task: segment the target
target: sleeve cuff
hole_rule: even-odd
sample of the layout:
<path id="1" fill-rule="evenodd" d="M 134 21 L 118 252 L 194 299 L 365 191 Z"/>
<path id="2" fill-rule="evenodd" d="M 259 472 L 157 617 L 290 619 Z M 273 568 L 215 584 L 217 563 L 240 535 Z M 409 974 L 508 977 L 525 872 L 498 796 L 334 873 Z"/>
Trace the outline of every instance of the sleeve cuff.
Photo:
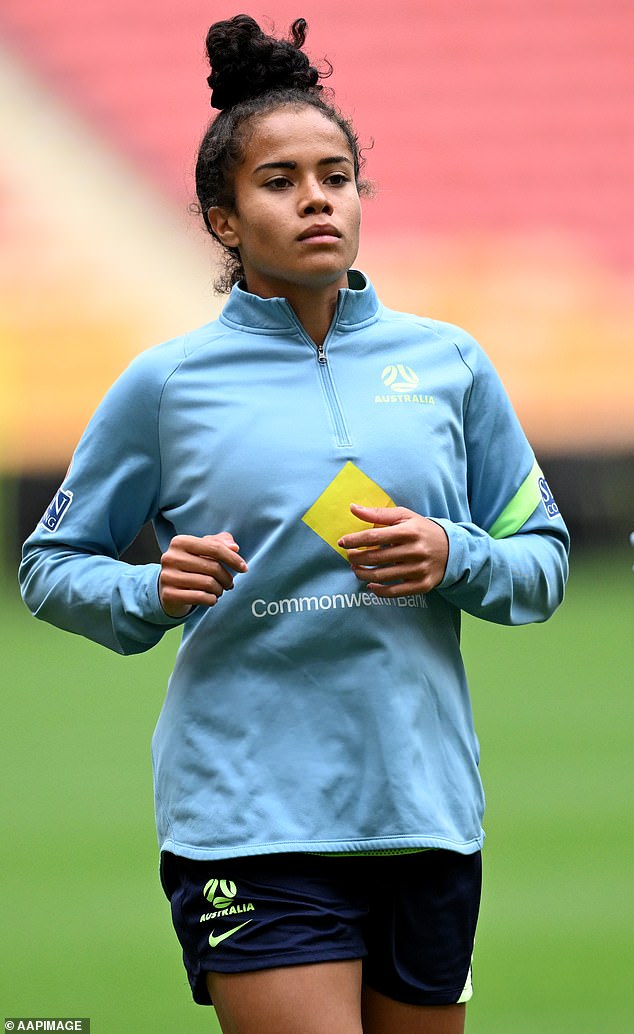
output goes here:
<path id="1" fill-rule="evenodd" d="M 161 569 L 159 564 L 149 565 L 149 575 L 146 590 L 146 596 L 148 607 L 147 620 L 153 624 L 169 627 L 177 627 L 186 621 L 196 608 L 192 608 L 184 615 L 180 617 L 173 617 L 167 614 L 162 605 L 159 592 L 159 580 Z"/>
<path id="2" fill-rule="evenodd" d="M 431 517 L 430 519 L 443 528 L 447 536 L 449 548 L 448 558 L 443 579 L 436 588 L 440 589 L 446 588 L 454 584 L 462 578 L 468 566 L 468 534 L 465 529 L 448 519 Z"/>

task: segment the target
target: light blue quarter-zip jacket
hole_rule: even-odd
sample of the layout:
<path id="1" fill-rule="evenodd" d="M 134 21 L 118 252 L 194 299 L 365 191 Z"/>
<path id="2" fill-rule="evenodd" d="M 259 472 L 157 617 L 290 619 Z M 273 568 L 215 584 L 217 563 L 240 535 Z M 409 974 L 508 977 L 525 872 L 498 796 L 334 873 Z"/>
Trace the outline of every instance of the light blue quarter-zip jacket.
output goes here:
<path id="1" fill-rule="evenodd" d="M 221 858 L 291 851 L 332 852 L 437 847 L 470 854 L 482 846 L 483 795 L 478 770 L 478 748 L 459 643 L 461 610 L 493 622 L 515 624 L 546 620 L 563 599 L 569 543 L 565 525 L 494 369 L 473 338 L 454 326 L 385 309 L 362 274 L 352 271 L 322 349 L 315 348 L 286 300 L 255 297 L 236 285 L 217 321 L 139 355 L 106 395 L 78 445 L 67 478 L 25 547 L 20 575 L 25 602 L 36 616 L 125 654 L 148 650 L 171 628 L 182 625 L 182 640 L 153 739 L 157 829 L 161 848 L 192 858 Z M 449 558 L 443 582 L 429 594 L 381 601 L 358 582 L 337 545 L 350 501 L 375 505 L 378 493 L 440 523 L 449 537 Z M 231 532 L 250 568 L 212 608 L 198 607 L 180 622 L 165 615 L 158 598 L 158 564 L 128 566 L 118 558 L 149 519 L 163 551 L 174 535 Z"/>

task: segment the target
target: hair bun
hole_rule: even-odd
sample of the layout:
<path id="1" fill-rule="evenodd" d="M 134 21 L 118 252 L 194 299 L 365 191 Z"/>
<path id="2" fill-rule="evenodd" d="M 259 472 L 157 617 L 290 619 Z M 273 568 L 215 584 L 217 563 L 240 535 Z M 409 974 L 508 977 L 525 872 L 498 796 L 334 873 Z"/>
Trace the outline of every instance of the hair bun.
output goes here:
<path id="1" fill-rule="evenodd" d="M 322 89 L 318 82 L 320 74 L 301 49 L 305 41 L 307 26 L 304 19 L 296 19 L 291 28 L 291 39 L 287 41 L 266 35 L 254 19 L 241 13 L 230 19 L 214 23 L 207 32 L 206 45 L 211 71 L 207 81 L 212 91 L 211 106 L 221 110 L 277 89 L 293 89 L 305 92 L 316 92 Z"/>

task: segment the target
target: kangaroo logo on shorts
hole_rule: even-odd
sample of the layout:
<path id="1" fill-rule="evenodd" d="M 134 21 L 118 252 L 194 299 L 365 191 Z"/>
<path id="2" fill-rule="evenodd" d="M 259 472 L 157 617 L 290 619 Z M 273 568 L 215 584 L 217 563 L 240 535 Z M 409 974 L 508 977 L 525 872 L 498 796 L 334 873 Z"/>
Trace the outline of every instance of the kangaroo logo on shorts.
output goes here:
<path id="1" fill-rule="evenodd" d="M 214 908 L 220 910 L 228 907 L 232 904 L 237 892 L 237 888 L 234 882 L 227 880 L 219 880 L 214 878 L 208 881 L 203 890 L 204 897 L 212 904 Z"/>
<path id="2" fill-rule="evenodd" d="M 381 377 L 385 386 L 396 392 L 409 392 L 417 386 L 419 382 L 419 378 L 415 372 L 407 365 L 400 363 L 386 366 L 382 372 Z"/>

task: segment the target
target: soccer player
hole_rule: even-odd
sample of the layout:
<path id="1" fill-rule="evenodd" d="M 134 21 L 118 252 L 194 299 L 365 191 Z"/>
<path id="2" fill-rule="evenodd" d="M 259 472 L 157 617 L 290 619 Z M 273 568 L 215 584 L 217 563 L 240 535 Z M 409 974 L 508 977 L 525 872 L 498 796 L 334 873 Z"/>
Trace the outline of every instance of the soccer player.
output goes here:
<path id="1" fill-rule="evenodd" d="M 288 41 L 266 35 L 251 18 L 243 15 L 212 25 L 207 38 L 213 106 L 220 110 L 201 143 L 196 186 L 204 223 L 227 257 L 222 276 L 229 297 L 218 320 L 139 355 L 110 390 L 81 439 L 67 477 L 25 549 L 21 573 L 24 598 L 35 615 L 126 654 L 149 649 L 171 628 L 182 626 L 182 641 L 152 744 L 162 879 L 196 1002 L 215 1005 L 225 1034 L 460 1034 L 471 992 L 471 958 L 480 897 L 483 798 L 469 696 L 460 651 L 460 611 L 506 625 L 546 620 L 563 599 L 569 539 L 562 518 L 495 371 L 473 338 L 457 327 L 383 308 L 366 276 L 352 268 L 358 250 L 362 182 L 357 140 L 352 126 L 327 99 L 304 50 L 305 22 L 295 21 Z M 161 564 L 128 566 L 118 558 L 147 519 L 153 521 L 162 553 Z"/>

